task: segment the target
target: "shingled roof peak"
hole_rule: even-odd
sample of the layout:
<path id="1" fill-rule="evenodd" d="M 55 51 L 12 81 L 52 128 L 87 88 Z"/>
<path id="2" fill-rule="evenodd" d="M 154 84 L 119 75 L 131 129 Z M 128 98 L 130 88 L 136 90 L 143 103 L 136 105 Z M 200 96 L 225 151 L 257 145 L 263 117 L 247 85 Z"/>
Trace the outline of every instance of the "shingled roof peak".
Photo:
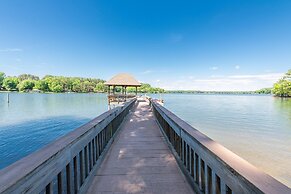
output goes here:
<path id="1" fill-rule="evenodd" d="M 114 86 L 141 86 L 141 84 L 131 75 L 127 73 L 120 73 L 116 75 L 106 82 L 105 81 L 105 85 Z"/>

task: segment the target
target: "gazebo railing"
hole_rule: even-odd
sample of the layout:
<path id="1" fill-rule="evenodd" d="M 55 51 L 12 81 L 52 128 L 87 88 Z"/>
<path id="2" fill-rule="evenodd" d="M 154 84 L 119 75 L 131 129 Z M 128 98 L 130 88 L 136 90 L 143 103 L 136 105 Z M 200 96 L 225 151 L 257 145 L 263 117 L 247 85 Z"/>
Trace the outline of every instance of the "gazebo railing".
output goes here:
<path id="1" fill-rule="evenodd" d="M 112 102 L 122 103 L 130 100 L 136 97 L 136 95 L 130 94 L 112 94 L 107 96 L 108 98 L 108 103 L 110 104 Z"/>

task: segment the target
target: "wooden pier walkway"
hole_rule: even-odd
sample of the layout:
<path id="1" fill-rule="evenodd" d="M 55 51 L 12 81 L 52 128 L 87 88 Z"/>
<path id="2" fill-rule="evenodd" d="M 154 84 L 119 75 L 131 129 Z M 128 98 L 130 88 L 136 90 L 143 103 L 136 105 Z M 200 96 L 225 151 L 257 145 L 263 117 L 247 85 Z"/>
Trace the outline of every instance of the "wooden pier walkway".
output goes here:
<path id="1" fill-rule="evenodd" d="M 139 100 L 126 119 L 121 126 L 120 133 L 111 147 L 111 149 L 94 177 L 93 181 L 88 191 L 88 193 L 166 193 L 181 194 L 185 193 L 189 194 L 194 192 L 193 191 L 180 169 L 166 142 L 164 137 L 161 132 L 154 116 L 147 102 Z"/>

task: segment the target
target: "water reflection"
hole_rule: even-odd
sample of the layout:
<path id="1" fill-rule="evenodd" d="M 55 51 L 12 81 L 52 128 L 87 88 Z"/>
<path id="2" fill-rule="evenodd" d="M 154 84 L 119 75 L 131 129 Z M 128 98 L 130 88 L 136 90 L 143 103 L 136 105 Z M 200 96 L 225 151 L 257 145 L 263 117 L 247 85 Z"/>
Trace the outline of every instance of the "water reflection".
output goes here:
<path id="1" fill-rule="evenodd" d="M 291 127 L 291 98 L 282 98 L 274 97 L 273 99 L 275 108 L 276 108 L 278 112 L 282 113 L 282 115 L 281 116 L 285 118 L 289 121 Z"/>

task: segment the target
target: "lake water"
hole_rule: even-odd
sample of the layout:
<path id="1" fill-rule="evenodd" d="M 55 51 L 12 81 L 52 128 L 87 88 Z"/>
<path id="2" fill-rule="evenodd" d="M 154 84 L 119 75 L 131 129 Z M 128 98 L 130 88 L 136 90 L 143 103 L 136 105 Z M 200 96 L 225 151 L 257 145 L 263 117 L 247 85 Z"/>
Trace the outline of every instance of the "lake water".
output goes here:
<path id="1" fill-rule="evenodd" d="M 71 131 L 107 110 L 107 98 L 105 94 L 44 94 L 14 93 L 10 93 L 10 103 L 7 104 L 7 93 L 0 93 L 0 169 L 8 165 L 51 142 L 57 138 Z"/>
<path id="2" fill-rule="evenodd" d="M 269 96 L 239 95 L 203 95 L 181 94 L 166 94 L 161 97 L 165 100 L 165 107 L 169 109 L 176 114 L 206 135 L 218 142 L 259 168 L 291 187 L 291 99 L 282 99 Z M 6 93 L 0 93 L 0 169 L 10 164 L 47 144 L 74 129 L 107 110 L 107 99 L 105 94 L 36 94 L 10 93 L 10 104 L 6 103 Z M 151 95 L 155 98 L 160 96 Z"/>

